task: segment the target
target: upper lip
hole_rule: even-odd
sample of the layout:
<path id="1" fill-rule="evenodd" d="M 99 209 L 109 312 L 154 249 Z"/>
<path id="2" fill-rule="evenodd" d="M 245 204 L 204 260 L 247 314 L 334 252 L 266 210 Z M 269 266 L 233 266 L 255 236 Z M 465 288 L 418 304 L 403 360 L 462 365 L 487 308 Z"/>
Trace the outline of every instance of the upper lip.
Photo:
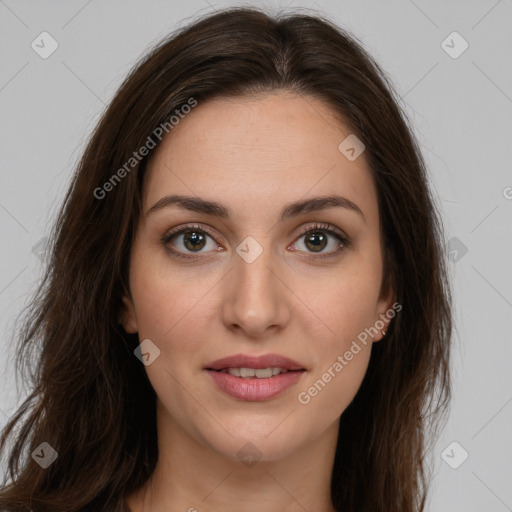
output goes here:
<path id="1" fill-rule="evenodd" d="M 287 357 L 276 354 L 266 354 L 258 356 L 242 354 L 235 355 L 229 356 L 214 361 L 205 366 L 206 369 L 219 370 L 229 368 L 251 368 L 256 369 L 260 368 L 277 367 L 290 370 L 304 370 L 305 368 L 299 363 Z"/>

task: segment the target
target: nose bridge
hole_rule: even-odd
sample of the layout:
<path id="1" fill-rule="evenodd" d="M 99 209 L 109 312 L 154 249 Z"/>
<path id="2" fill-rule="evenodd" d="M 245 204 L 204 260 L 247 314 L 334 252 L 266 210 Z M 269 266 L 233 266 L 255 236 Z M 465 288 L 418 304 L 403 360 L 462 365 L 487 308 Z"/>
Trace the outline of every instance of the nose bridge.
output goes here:
<path id="1" fill-rule="evenodd" d="M 272 250 L 270 244 L 270 237 L 265 240 L 256 241 L 253 237 L 248 237 L 236 248 L 237 257 L 234 262 L 235 270 L 240 283 L 243 283 L 246 288 L 254 293 L 268 293 L 268 289 L 272 284 L 270 268 L 272 268 Z"/>
<path id="2" fill-rule="evenodd" d="M 232 282 L 229 288 L 230 295 L 225 302 L 224 321 L 232 326 L 237 325 L 252 335 L 262 334 L 268 327 L 283 323 L 286 318 L 285 311 L 287 306 L 283 303 L 282 286 L 274 274 L 273 252 L 270 243 L 271 238 L 267 237 L 257 240 L 251 237 L 247 237 L 237 247 L 233 262 Z"/>

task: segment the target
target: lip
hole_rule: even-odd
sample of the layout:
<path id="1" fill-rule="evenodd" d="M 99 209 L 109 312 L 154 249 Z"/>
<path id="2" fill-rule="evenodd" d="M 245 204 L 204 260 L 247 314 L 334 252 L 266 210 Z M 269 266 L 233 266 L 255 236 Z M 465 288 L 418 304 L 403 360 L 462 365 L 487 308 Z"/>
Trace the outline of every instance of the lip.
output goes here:
<path id="1" fill-rule="evenodd" d="M 266 354 L 258 356 L 242 354 L 238 354 L 219 359 L 208 364 L 204 369 L 211 377 L 220 390 L 232 397 L 246 401 L 260 401 L 269 400 L 279 395 L 297 383 L 306 370 L 299 362 L 278 354 Z M 288 370 L 288 372 L 266 378 L 242 378 L 218 371 L 227 368 L 257 368 L 280 367 Z"/>
<path id="2" fill-rule="evenodd" d="M 304 366 L 296 361 L 281 355 L 271 353 L 258 356 L 245 354 L 239 354 L 225 357 L 212 362 L 205 366 L 205 370 L 219 370 L 227 368 L 250 368 L 255 369 L 273 367 L 278 367 L 290 370 L 305 370 Z"/>
<path id="3" fill-rule="evenodd" d="M 228 395 L 235 398 L 246 401 L 260 401 L 269 400 L 279 395 L 296 384 L 301 377 L 306 371 L 302 370 L 291 371 L 268 378 L 244 378 L 233 376 L 229 374 L 209 369 L 205 369 L 215 382 L 219 389 Z"/>

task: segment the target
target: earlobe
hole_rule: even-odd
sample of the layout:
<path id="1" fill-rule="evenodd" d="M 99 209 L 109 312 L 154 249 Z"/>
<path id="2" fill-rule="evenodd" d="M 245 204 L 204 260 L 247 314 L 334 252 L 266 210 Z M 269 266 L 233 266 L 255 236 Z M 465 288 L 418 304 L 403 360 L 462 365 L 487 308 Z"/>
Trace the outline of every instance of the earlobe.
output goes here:
<path id="1" fill-rule="evenodd" d="M 396 296 L 393 287 L 389 286 L 387 293 L 379 301 L 377 311 L 377 317 L 374 326 L 377 332 L 373 339 L 374 343 L 382 340 L 385 336 L 392 318 L 396 315 L 397 310 L 394 308 L 398 304 L 396 301 Z"/>
<path id="2" fill-rule="evenodd" d="M 373 342 L 378 342 L 384 339 L 385 338 L 388 326 L 389 320 L 386 319 L 385 315 L 381 315 L 380 319 L 376 321 L 375 326 L 374 328 L 376 332 L 375 336 L 373 336 Z"/>
<path id="3" fill-rule="evenodd" d="M 124 329 L 127 333 L 132 334 L 138 332 L 138 327 L 133 304 L 130 298 L 123 294 L 122 299 L 123 305 L 120 312 L 118 316 L 118 323 L 122 325 Z"/>

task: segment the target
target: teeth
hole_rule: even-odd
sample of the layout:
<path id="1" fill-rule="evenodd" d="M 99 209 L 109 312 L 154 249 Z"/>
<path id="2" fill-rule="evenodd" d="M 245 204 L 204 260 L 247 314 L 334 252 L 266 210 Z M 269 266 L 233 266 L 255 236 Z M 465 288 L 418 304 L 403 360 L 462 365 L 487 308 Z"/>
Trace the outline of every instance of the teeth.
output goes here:
<path id="1" fill-rule="evenodd" d="M 246 368 L 240 368 L 239 372 L 239 376 L 244 378 L 253 377 L 255 376 L 255 371 L 254 369 Z"/>
<path id="2" fill-rule="evenodd" d="M 242 368 L 232 368 L 220 370 L 223 372 L 234 376 L 244 378 L 269 378 L 275 376 L 279 374 L 288 372 L 288 370 L 283 368 L 275 367 L 269 367 L 264 369 Z"/>
<path id="3" fill-rule="evenodd" d="M 273 371 L 271 367 L 264 369 L 256 369 L 254 373 L 257 378 L 267 378 L 272 377 L 273 373 Z"/>

